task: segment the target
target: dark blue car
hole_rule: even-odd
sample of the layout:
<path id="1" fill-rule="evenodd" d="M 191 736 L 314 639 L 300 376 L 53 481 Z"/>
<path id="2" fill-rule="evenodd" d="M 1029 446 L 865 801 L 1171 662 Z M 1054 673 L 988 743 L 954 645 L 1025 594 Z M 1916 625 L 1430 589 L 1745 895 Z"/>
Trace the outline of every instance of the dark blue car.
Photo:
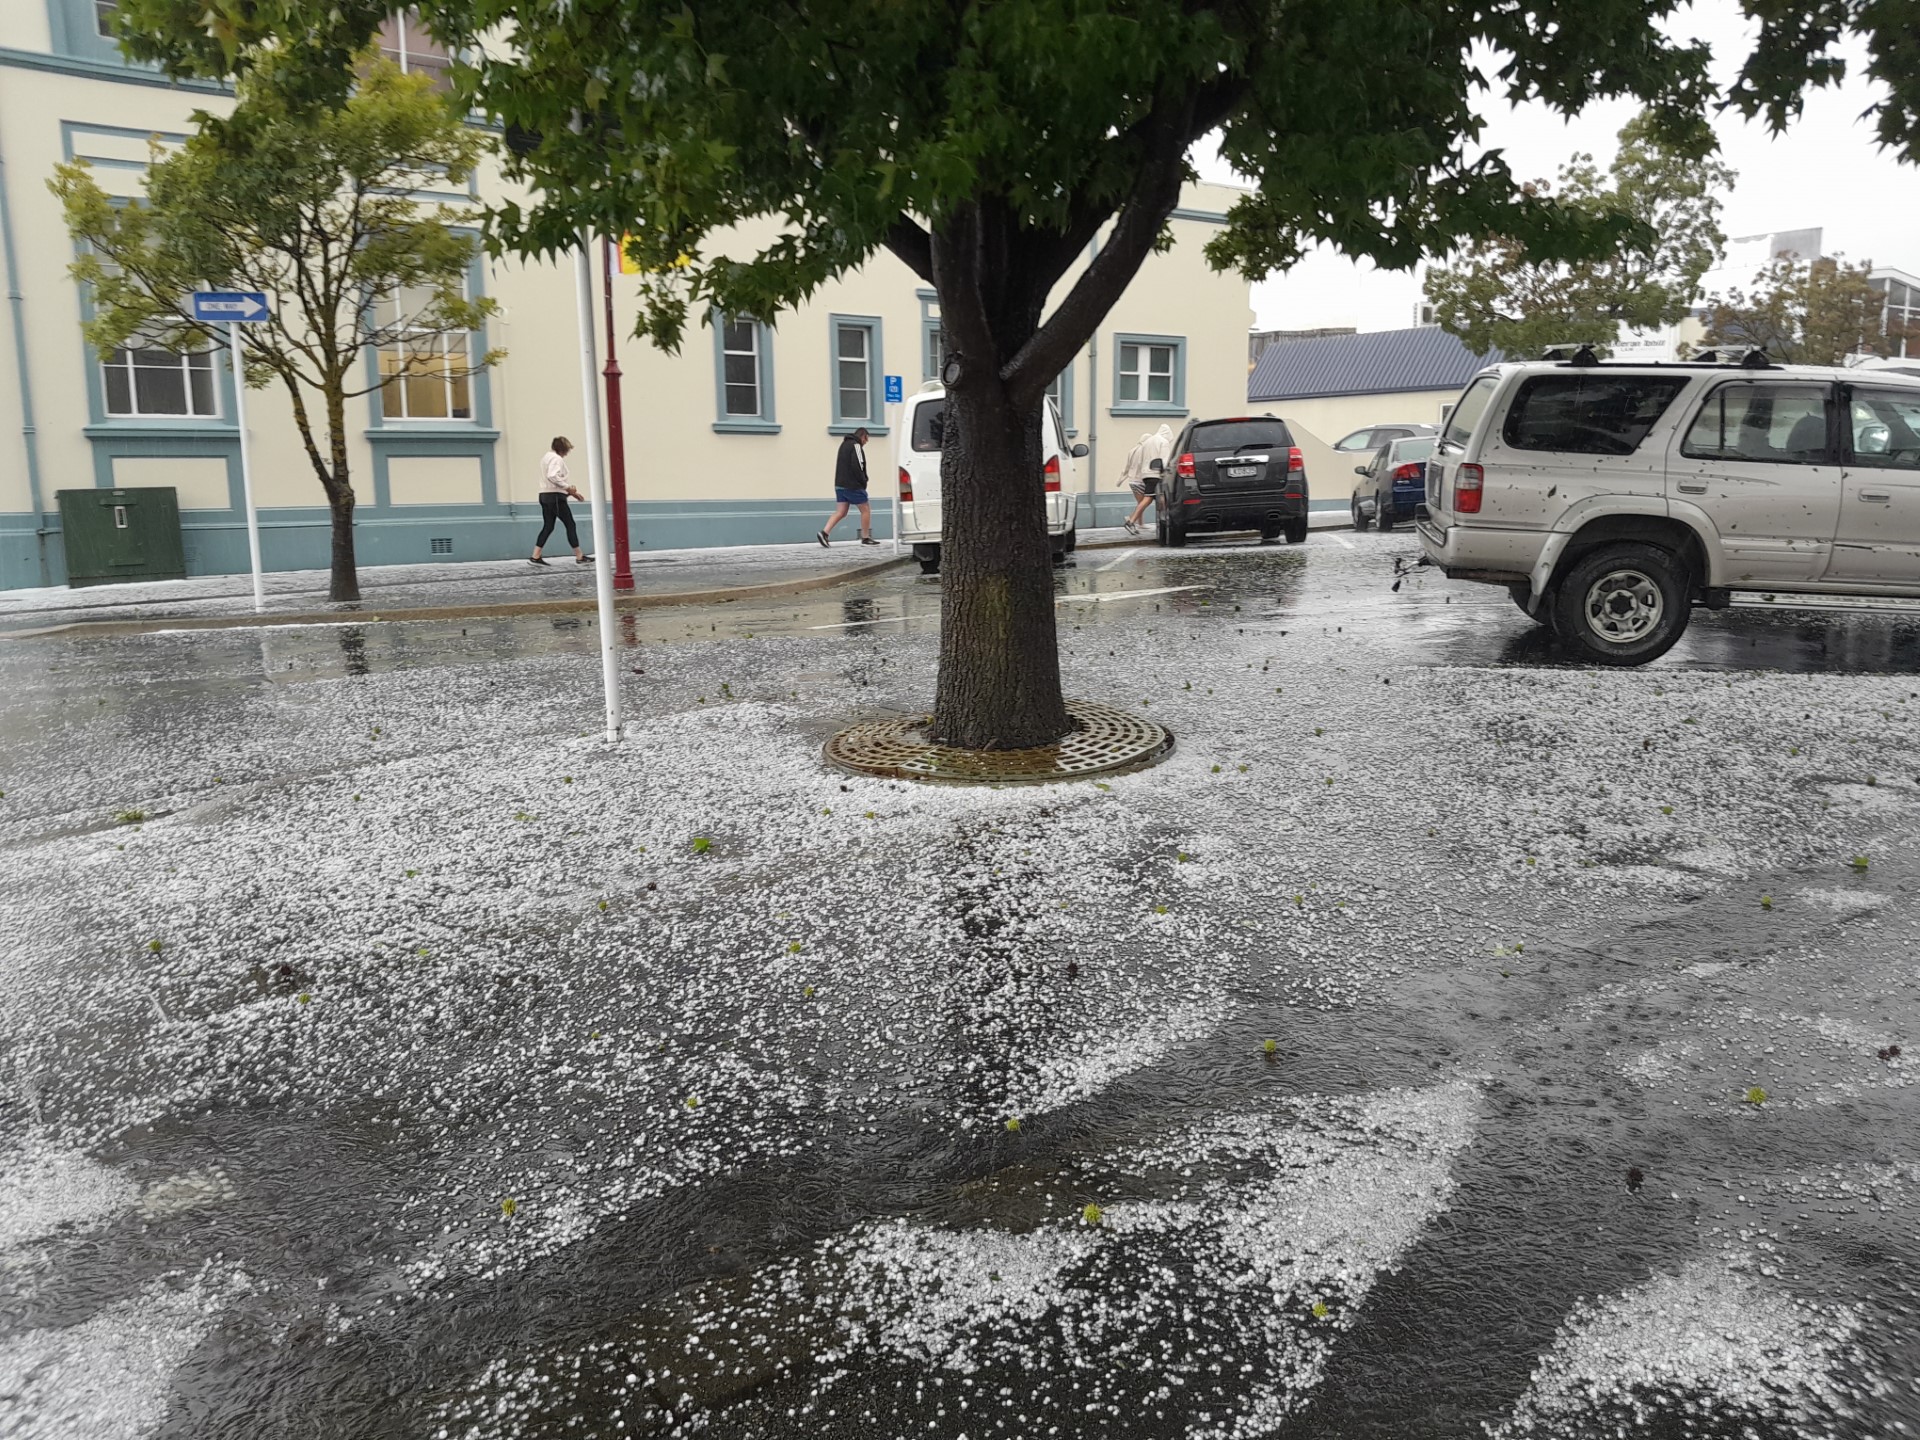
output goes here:
<path id="1" fill-rule="evenodd" d="M 1367 464 L 1354 467 L 1358 478 L 1352 497 L 1353 528 L 1363 530 L 1376 523 L 1382 532 L 1391 531 L 1397 522 L 1413 520 L 1416 506 L 1424 501 L 1426 464 L 1436 445 L 1433 436 L 1398 439 L 1380 447 Z"/>

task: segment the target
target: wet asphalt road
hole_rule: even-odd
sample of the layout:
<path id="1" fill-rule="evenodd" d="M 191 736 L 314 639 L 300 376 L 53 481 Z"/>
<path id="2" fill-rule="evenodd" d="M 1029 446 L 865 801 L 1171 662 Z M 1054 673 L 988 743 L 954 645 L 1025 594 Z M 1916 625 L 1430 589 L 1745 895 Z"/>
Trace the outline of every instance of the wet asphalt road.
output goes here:
<path id="1" fill-rule="evenodd" d="M 629 756 L 597 758 L 596 632 L 578 616 L 25 641 L 0 645 L 0 840 L 9 856 L 0 1141 L 14 1163 L 0 1273 L 0 1384 L 28 1436 L 851 1435 L 1717 1436 L 1920 1435 L 1920 1145 L 1911 1062 L 1878 1054 L 1920 1030 L 1913 726 L 1920 612 L 1747 606 L 1697 617 L 1679 648 L 1645 670 L 1605 676 L 1570 661 L 1499 592 L 1412 569 L 1410 539 L 1318 533 L 1303 547 L 1088 551 L 1061 579 L 1062 642 L 1072 686 L 1158 706 L 1182 741 L 1175 761 L 1097 793 L 932 797 L 815 774 L 806 750 L 849 716 L 924 705 L 939 583 L 904 571 L 824 595 L 623 617 L 623 683 L 639 724 Z M 178 1334 L 146 1409 L 84 1405 L 88 1363 L 140 1367 Z M 1091 1201 L 1107 1209 L 1102 1250 L 1070 1218 Z M 695 826 L 722 858 L 702 872 L 685 852 Z M 1282 1275 L 1251 1257 L 1299 1243 Z M 1004 1271 L 1040 1306 L 997 1299 Z"/>

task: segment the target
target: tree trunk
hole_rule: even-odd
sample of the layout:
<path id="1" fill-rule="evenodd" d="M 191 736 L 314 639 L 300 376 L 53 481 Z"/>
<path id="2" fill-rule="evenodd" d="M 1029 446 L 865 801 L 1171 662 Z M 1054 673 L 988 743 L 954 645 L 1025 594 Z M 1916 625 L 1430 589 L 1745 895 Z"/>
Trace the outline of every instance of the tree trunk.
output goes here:
<path id="1" fill-rule="evenodd" d="M 325 394 L 331 475 L 325 486 L 331 513 L 331 554 L 329 599 L 333 601 L 357 601 L 361 598 L 357 578 L 353 522 L 355 498 L 350 479 L 345 426 L 345 402 L 337 386 L 330 386 Z"/>
<path id="2" fill-rule="evenodd" d="M 978 365 L 946 394 L 946 437 L 941 456 L 943 518 L 941 646 L 933 734 L 941 742 L 976 749 L 1021 749 L 1054 743 L 1070 730 L 1060 682 L 1050 544 L 1046 530 L 1040 408 L 1017 412 L 990 366 Z"/>

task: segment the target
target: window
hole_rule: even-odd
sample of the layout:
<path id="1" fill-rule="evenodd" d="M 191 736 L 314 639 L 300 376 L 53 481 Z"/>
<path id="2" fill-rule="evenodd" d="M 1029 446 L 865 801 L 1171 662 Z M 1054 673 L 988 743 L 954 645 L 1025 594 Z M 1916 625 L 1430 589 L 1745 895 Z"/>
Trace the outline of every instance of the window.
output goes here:
<path id="1" fill-rule="evenodd" d="M 118 0 L 93 0 L 94 18 L 97 33 L 104 38 L 117 39 L 114 27 L 114 19 L 118 6 Z"/>
<path id="2" fill-rule="evenodd" d="M 380 391 L 382 412 L 386 419 L 468 421 L 472 419 L 469 331 L 437 332 L 433 326 L 408 323 L 431 310 L 436 294 L 430 287 L 404 287 L 376 304 L 376 323 L 383 329 L 399 326 L 400 340 L 379 351 L 379 374 L 387 387 Z"/>
<path id="3" fill-rule="evenodd" d="M 1233 452 L 1254 447 L 1274 447 L 1285 449 L 1292 445 L 1290 432 L 1281 420 L 1253 418 L 1218 422 L 1195 426 L 1189 434 L 1186 444 L 1187 450 L 1213 452 Z"/>
<path id="4" fill-rule="evenodd" d="M 1335 444 L 1334 449 L 1341 452 L 1369 452 L 1378 448 L 1373 428 L 1363 428 L 1345 436 Z"/>
<path id="5" fill-rule="evenodd" d="M 1496 375 L 1483 375 L 1473 380 L 1451 411 L 1442 438 L 1443 444 L 1464 448 L 1468 442 L 1476 425 L 1487 409 L 1500 377 Z"/>
<path id="6" fill-rule="evenodd" d="M 830 433 L 850 433 L 855 427 L 864 427 L 874 434 L 886 434 L 883 418 L 881 321 L 875 317 L 830 316 L 832 384 Z"/>
<path id="7" fill-rule="evenodd" d="M 1113 413 L 1185 415 L 1185 339 L 1180 337 L 1129 335 L 1116 335 Z"/>
<path id="8" fill-rule="evenodd" d="M 762 322 L 747 317 L 731 317 L 715 314 L 712 324 L 715 332 L 717 413 L 714 429 L 722 433 L 771 433 L 779 430 L 774 421 L 771 361 L 771 330 Z"/>
<path id="9" fill-rule="evenodd" d="M 1075 397 L 1073 372 L 1074 368 L 1071 364 L 1061 372 L 1047 388 L 1045 395 L 1054 405 L 1062 424 L 1062 437 L 1069 437 L 1077 434 L 1074 409 Z"/>
<path id="10" fill-rule="evenodd" d="M 450 56 L 445 47 L 429 35 L 412 8 L 391 13 L 378 30 L 378 43 L 382 55 L 396 64 L 404 73 L 422 73 L 431 76 L 434 89 L 444 92 L 451 89 Z"/>
<path id="11" fill-rule="evenodd" d="M 1643 376 L 1597 374 L 1555 375 L 1530 377 L 1521 384 L 1503 423 L 1502 439 L 1515 449 L 1622 456 L 1633 453 L 1688 382 L 1686 376 Z"/>
<path id="12" fill-rule="evenodd" d="M 1776 382 L 1742 383 L 1723 384 L 1707 397 L 1686 435 L 1681 452 L 1689 458 L 1787 464 L 1823 464 L 1829 462 L 1826 409 L 1829 393 L 1827 386 Z"/>
<path id="13" fill-rule="evenodd" d="M 107 415 L 115 417 L 217 417 L 219 413 L 215 388 L 212 353 L 206 349 L 177 354 L 161 349 L 116 348 L 102 366 Z"/>
<path id="14" fill-rule="evenodd" d="M 1863 468 L 1920 470 L 1920 392 L 1887 390 L 1855 389 L 1850 398 L 1850 432 L 1854 460 Z"/>
<path id="15" fill-rule="evenodd" d="M 942 330 L 938 324 L 933 324 L 925 331 L 925 379 L 930 380 L 941 379 L 946 357 L 946 351 Z"/>
<path id="16" fill-rule="evenodd" d="M 919 405 L 915 410 L 910 439 L 912 449 L 918 452 L 939 452 L 944 446 L 944 400 L 931 400 Z"/>

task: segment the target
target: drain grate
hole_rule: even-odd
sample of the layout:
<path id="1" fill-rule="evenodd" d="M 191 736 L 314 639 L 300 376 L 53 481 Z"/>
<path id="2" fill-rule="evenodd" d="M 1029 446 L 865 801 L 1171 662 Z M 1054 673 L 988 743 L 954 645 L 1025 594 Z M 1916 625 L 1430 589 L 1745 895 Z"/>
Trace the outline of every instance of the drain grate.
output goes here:
<path id="1" fill-rule="evenodd" d="M 1143 768 L 1158 762 L 1173 750 L 1174 738 L 1164 727 L 1118 708 L 1097 702 L 1070 700 L 1065 705 L 1076 728 L 1056 744 L 1024 750 L 978 751 L 938 744 L 926 735 L 931 716 L 858 724 L 832 737 L 824 748 L 824 759 L 838 768 L 855 773 L 939 783 L 968 784 L 1028 784 L 1053 782 Z"/>

